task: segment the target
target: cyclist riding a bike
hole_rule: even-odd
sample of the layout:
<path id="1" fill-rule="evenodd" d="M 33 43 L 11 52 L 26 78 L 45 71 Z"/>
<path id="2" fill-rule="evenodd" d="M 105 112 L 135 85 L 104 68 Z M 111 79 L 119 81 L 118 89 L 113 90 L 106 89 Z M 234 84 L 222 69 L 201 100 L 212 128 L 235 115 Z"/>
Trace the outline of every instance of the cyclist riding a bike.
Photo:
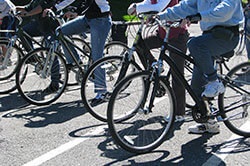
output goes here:
<path id="1" fill-rule="evenodd" d="M 214 59 L 223 54 L 233 50 L 237 45 L 239 41 L 239 26 L 243 21 L 243 13 L 241 1 L 237 0 L 209 0 L 205 1 L 201 0 L 185 0 L 180 2 L 180 4 L 171 8 L 168 8 L 157 16 L 162 20 L 172 21 L 182 19 L 187 23 L 194 20 L 200 20 L 200 27 L 203 32 L 201 35 L 193 38 L 188 41 L 188 48 L 195 62 L 191 84 L 192 88 L 196 92 L 198 96 L 212 98 L 224 92 L 225 88 L 222 82 L 218 78 L 217 73 L 214 67 Z M 202 133 L 206 132 L 215 133 L 220 133 L 219 126 L 215 121 L 211 119 L 206 123 L 189 127 L 189 131 L 193 133 Z"/>
<path id="2" fill-rule="evenodd" d="M 136 48 L 137 54 L 138 52 L 140 58 L 143 57 L 148 56 L 148 60 L 152 63 L 155 59 L 150 51 L 150 49 L 159 48 L 162 46 L 164 35 L 165 37 L 165 31 L 161 28 L 157 29 L 157 33 L 151 36 L 147 36 L 143 41 L 138 40 L 138 47 Z M 153 11 L 158 11 L 158 12 L 162 11 L 167 8 L 175 5 L 178 4 L 179 0 L 145 0 L 139 3 L 132 3 L 128 9 L 128 14 L 132 14 Z M 177 78 L 173 78 L 173 80 L 172 85 L 175 92 L 175 94 L 178 100 L 177 102 L 177 106 L 176 121 L 180 122 L 185 120 L 185 106 L 186 100 L 185 89 L 178 80 Z M 184 28 L 172 28 L 170 31 L 169 39 L 169 43 L 173 46 L 181 50 L 185 53 L 187 50 L 186 42 L 187 42 L 189 35 L 188 31 L 187 33 L 187 29 L 186 27 Z M 174 53 L 170 52 L 170 55 L 177 65 L 178 69 L 180 70 L 183 75 L 184 73 L 184 60 L 183 58 L 178 56 Z"/>

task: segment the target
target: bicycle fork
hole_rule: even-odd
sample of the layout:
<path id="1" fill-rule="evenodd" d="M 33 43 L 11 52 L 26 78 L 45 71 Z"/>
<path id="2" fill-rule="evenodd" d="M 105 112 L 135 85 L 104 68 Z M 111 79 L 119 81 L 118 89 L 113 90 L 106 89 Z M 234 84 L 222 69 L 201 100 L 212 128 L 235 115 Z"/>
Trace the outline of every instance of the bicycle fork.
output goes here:
<path id="1" fill-rule="evenodd" d="M 47 56 L 46 57 L 45 61 L 44 66 L 41 73 L 40 74 L 41 78 L 45 79 L 46 78 L 51 74 L 51 71 L 53 63 L 55 59 L 55 54 L 54 54 L 57 49 L 59 45 L 59 42 L 55 41 L 53 43 L 52 41 L 52 46 L 50 48 Z"/>
<path id="2" fill-rule="evenodd" d="M 6 49 L 7 50 L 4 56 L 4 60 L 0 68 L 2 70 L 7 69 L 7 67 L 10 61 L 10 57 L 12 54 L 14 42 L 15 43 L 17 39 L 17 37 L 15 36 L 11 38 L 10 41 L 7 46 Z"/>
<path id="3" fill-rule="evenodd" d="M 163 64 L 162 60 L 160 60 L 158 61 L 153 63 L 152 66 L 153 69 L 150 77 L 145 80 L 145 93 L 144 98 L 143 100 L 140 108 L 144 108 L 138 111 L 140 111 L 145 114 L 152 112 L 152 108 L 154 107 L 154 102 L 156 95 L 158 89 L 159 91 L 160 83 L 160 74 L 162 70 L 162 64 Z M 149 90 L 152 82 L 154 83 L 149 102 L 146 101 L 147 97 L 149 94 Z M 146 108 L 145 106 L 146 104 Z"/>

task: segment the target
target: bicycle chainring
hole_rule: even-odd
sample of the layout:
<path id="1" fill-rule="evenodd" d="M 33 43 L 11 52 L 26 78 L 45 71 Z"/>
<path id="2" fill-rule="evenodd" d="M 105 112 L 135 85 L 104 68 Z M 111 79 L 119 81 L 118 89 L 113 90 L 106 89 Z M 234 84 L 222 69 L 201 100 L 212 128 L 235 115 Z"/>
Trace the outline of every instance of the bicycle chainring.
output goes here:
<path id="1" fill-rule="evenodd" d="M 199 109 L 194 108 L 192 111 L 192 116 L 194 121 L 198 123 L 206 123 L 208 121 L 209 117 L 210 116 L 206 116 L 205 114 L 205 116 L 200 113 Z"/>

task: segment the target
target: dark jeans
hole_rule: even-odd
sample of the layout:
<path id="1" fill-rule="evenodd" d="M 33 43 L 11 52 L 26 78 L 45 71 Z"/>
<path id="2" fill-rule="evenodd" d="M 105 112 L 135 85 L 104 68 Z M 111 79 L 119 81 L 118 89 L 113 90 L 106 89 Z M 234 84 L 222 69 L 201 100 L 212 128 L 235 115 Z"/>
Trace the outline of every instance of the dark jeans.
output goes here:
<path id="1" fill-rule="evenodd" d="M 153 62 L 155 59 L 152 54 L 151 55 L 150 49 L 158 48 L 161 47 L 163 41 L 157 36 L 151 36 L 142 41 L 138 41 L 137 50 L 137 52 L 139 56 L 143 63 L 146 63 L 146 60 L 150 60 L 148 61 Z M 177 102 L 177 106 L 176 115 L 184 115 L 185 113 L 186 97 L 185 93 L 185 89 L 177 78 L 174 77 L 172 80 L 172 86 L 176 96 Z M 184 33 L 186 34 L 180 34 L 178 38 L 170 39 L 169 42 L 170 44 L 179 49 L 185 53 L 186 53 L 187 49 L 187 45 L 186 44 L 188 40 L 189 36 L 188 32 Z M 177 55 L 174 53 L 170 52 L 170 56 L 176 64 L 181 73 L 184 74 L 184 64 L 185 60 L 181 57 Z"/>

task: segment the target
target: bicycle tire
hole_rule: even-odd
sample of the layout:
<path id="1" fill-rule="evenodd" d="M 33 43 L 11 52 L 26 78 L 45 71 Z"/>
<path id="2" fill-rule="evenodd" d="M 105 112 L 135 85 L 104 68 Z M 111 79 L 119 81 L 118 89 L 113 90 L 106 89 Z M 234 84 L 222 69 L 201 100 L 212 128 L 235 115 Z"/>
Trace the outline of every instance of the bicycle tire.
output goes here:
<path id="1" fill-rule="evenodd" d="M 7 94 L 15 90 L 16 90 L 15 74 L 17 70 L 17 67 L 21 60 L 21 59 L 24 55 L 19 47 L 16 46 L 18 45 L 15 45 L 10 48 L 13 50 L 9 50 L 11 54 L 9 60 L 8 64 L 9 65 L 5 66 L 0 65 L 0 94 Z M 0 41 L 0 49 L 2 49 L 2 46 L 6 48 L 9 42 L 10 41 Z"/>
<path id="2" fill-rule="evenodd" d="M 50 104 L 56 100 L 61 96 L 65 89 L 68 79 L 68 73 L 65 61 L 63 56 L 55 51 L 55 60 L 52 62 L 56 64 L 54 66 L 53 64 L 49 74 L 45 74 L 43 73 L 46 57 L 48 56 L 49 48 L 39 48 L 34 50 L 25 56 L 22 60 L 18 67 L 16 75 L 16 83 L 18 91 L 20 94 L 28 103 L 40 106 L 42 105 L 46 105 Z M 60 72 L 55 75 L 59 85 L 58 88 L 55 92 L 49 93 L 44 90 L 49 86 L 52 81 L 50 75 L 54 72 L 58 71 Z M 28 73 L 24 72 L 26 68 Z M 49 67 L 48 65 L 46 69 Z M 25 77 L 23 76 L 25 73 Z"/>
<path id="3" fill-rule="evenodd" d="M 126 44 L 119 41 L 112 41 L 106 44 L 105 45 L 104 52 L 104 56 L 110 56 L 114 55 L 116 56 L 118 55 L 123 56 L 127 51 L 128 53 L 129 48 Z"/>
<path id="4" fill-rule="evenodd" d="M 145 94 L 145 88 L 146 82 L 150 80 L 152 74 L 148 71 L 142 71 L 130 75 L 117 84 L 113 92 L 109 101 L 107 116 L 108 118 L 108 125 L 110 133 L 115 142 L 119 145 L 124 149 L 132 153 L 136 153 L 140 154 L 149 152 L 160 146 L 168 137 L 168 135 L 172 132 L 172 128 L 174 121 L 176 105 L 176 102 L 173 90 L 167 82 L 160 76 L 160 82 L 162 86 L 165 90 L 164 95 L 157 97 L 154 101 L 152 110 L 148 110 L 145 106 L 142 101 L 148 102 L 151 97 L 151 91 L 147 94 Z M 151 83 L 152 86 L 155 83 L 154 80 Z M 130 85 L 127 87 L 128 83 Z"/>
<path id="5" fill-rule="evenodd" d="M 111 94 L 117 81 L 121 68 L 122 60 L 123 62 L 123 57 L 121 56 L 108 56 L 100 59 L 94 63 L 92 65 L 84 76 L 82 81 L 81 88 L 81 93 L 82 101 L 85 107 L 90 114 L 97 119 L 104 122 L 107 122 L 107 117 L 106 113 L 108 101 L 108 98 L 106 99 L 107 101 L 102 103 L 98 105 L 93 105 L 91 102 L 93 98 L 94 98 L 96 94 L 95 91 L 95 87 L 93 81 L 98 78 L 94 78 L 94 77 L 99 69 L 105 69 L 105 72 L 106 78 L 100 78 L 101 79 L 105 79 L 106 81 L 106 87 L 99 86 L 99 89 L 104 88 Z M 130 67 L 128 68 L 126 73 L 127 75 L 136 71 L 140 70 L 140 68 L 136 62 L 132 61 L 130 63 Z"/>
<path id="6" fill-rule="evenodd" d="M 219 95 L 219 99 L 218 102 L 220 110 L 220 114 L 223 119 L 225 124 L 229 130 L 230 130 L 234 133 L 245 137 L 250 137 L 250 131 L 249 127 L 244 128 L 244 126 L 249 126 L 250 119 L 248 106 L 250 105 L 250 62 L 246 62 L 236 66 L 231 70 L 229 72 L 226 76 L 224 83 L 226 90 L 224 94 Z"/>

